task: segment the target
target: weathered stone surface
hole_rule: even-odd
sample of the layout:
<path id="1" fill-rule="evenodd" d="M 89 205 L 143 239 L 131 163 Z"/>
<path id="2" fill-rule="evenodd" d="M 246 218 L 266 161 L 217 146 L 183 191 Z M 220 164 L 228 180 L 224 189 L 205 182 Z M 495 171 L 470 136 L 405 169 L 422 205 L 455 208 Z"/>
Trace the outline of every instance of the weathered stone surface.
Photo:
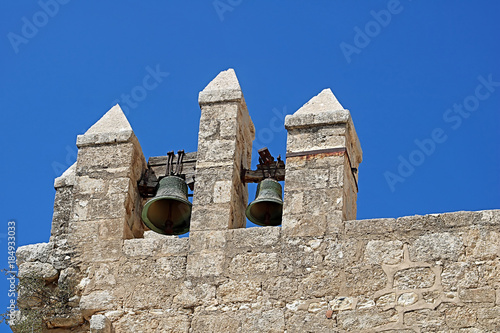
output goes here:
<path id="1" fill-rule="evenodd" d="M 76 163 L 75 161 L 68 169 L 64 171 L 62 175 L 58 177 L 54 180 L 54 188 L 58 188 L 68 186 L 72 186 L 74 185 L 76 180 L 75 176 L 76 170 Z"/>
<path id="2" fill-rule="evenodd" d="M 459 328 L 474 327 L 476 323 L 476 312 L 472 309 L 464 307 L 455 307 L 446 311 L 446 323 L 448 327 L 454 329 Z"/>
<path id="3" fill-rule="evenodd" d="M 93 314 L 98 311 L 114 309 L 115 307 L 115 298 L 111 295 L 109 291 L 94 291 L 87 295 L 83 295 L 80 300 L 80 307 L 82 310 L 85 317 L 88 318 Z"/>
<path id="4" fill-rule="evenodd" d="M 93 315 L 90 320 L 90 332 L 93 333 L 112 333 L 111 322 L 106 316 L 98 314 L 99 315 Z"/>
<path id="5" fill-rule="evenodd" d="M 373 240 L 368 242 L 365 249 L 364 256 L 365 260 L 370 264 L 397 264 L 402 260 L 403 256 L 403 243 L 400 241 L 387 241 Z"/>
<path id="6" fill-rule="evenodd" d="M 272 309 L 265 311 L 257 311 L 251 312 L 245 316 L 242 325 L 242 332 L 250 332 L 252 331 L 257 332 L 276 333 L 280 333 L 285 330 L 285 326 L 284 315 L 283 310 L 279 309 Z"/>
<path id="7" fill-rule="evenodd" d="M 489 230 L 485 228 L 471 228 L 467 233 L 465 237 L 466 241 L 465 241 L 467 256 L 479 260 L 491 260 L 500 257 L 500 230 L 498 231 Z"/>
<path id="8" fill-rule="evenodd" d="M 240 100 L 243 96 L 238 80 L 235 73 L 234 69 L 230 68 L 230 69 L 221 72 L 207 85 L 203 91 L 199 93 L 199 97 L 198 101 L 200 105 L 207 103 L 212 103 L 224 101 L 229 101 Z"/>
<path id="9" fill-rule="evenodd" d="M 39 277 L 49 282 L 51 282 L 57 279 L 59 274 L 57 270 L 49 263 L 33 262 L 25 262 L 19 266 L 19 278 L 28 277 L 30 276 Z"/>
<path id="10" fill-rule="evenodd" d="M 329 304 L 332 310 L 337 311 L 352 310 L 356 308 L 357 301 L 357 297 L 351 297 L 345 296 L 347 297 L 335 297 Z"/>
<path id="11" fill-rule="evenodd" d="M 261 292 L 261 285 L 259 282 L 249 281 L 238 281 L 230 280 L 230 281 L 221 285 L 217 290 L 217 297 L 221 299 L 223 303 L 238 302 L 251 302 L 255 301 Z"/>
<path id="12" fill-rule="evenodd" d="M 337 321 L 340 328 L 347 331 L 359 332 L 361 330 L 368 329 L 372 329 L 378 326 L 383 326 L 381 325 L 394 322 L 398 321 L 397 320 L 396 310 L 381 311 L 376 308 L 372 308 L 364 310 L 358 310 L 342 311 L 337 314 Z"/>
<path id="13" fill-rule="evenodd" d="M 416 239 L 414 243 L 410 245 L 409 250 L 411 259 L 415 261 L 424 261 L 447 260 L 456 261 L 464 252 L 464 245 L 462 239 L 459 235 L 446 232 L 438 233 L 426 234 Z"/>
<path id="14" fill-rule="evenodd" d="M 469 303 L 494 303 L 496 295 L 495 294 L 495 290 L 491 288 L 485 287 L 486 288 L 468 289 L 460 290 L 459 295 L 460 299 L 464 302 Z"/>
<path id="15" fill-rule="evenodd" d="M 24 263 L 29 262 L 40 261 L 38 262 L 44 263 L 48 261 L 50 255 L 54 245 L 53 243 L 39 243 L 37 244 L 32 244 L 19 247 L 16 252 L 16 258 L 18 266 Z"/>
<path id="16" fill-rule="evenodd" d="M 173 301 L 183 307 L 187 308 L 191 308 L 200 305 L 210 305 L 216 302 L 216 287 L 213 285 L 203 283 L 193 284 L 193 281 L 187 280 L 183 282 L 180 288 L 180 292 L 174 297 Z"/>
<path id="17" fill-rule="evenodd" d="M 187 276 L 199 277 L 216 276 L 222 274 L 223 270 L 224 260 L 224 255 L 218 251 L 214 253 L 202 253 L 189 255 L 187 261 Z"/>
<path id="18" fill-rule="evenodd" d="M 84 319 L 81 312 L 77 310 L 74 310 L 69 313 L 62 315 L 58 315 L 53 317 L 48 321 L 47 326 L 50 328 L 60 328 L 67 329 L 76 327 L 80 325 L 84 322 Z"/>
<path id="19" fill-rule="evenodd" d="M 434 273 L 430 268 L 424 267 L 419 267 L 415 268 L 409 268 L 402 270 L 398 271 L 394 276 L 394 287 L 400 290 L 413 289 L 430 288 L 434 284 L 436 277 Z"/>
<path id="20" fill-rule="evenodd" d="M 345 222 L 345 230 L 347 235 L 355 237 L 365 237 L 369 235 L 386 235 L 391 233 L 396 230 L 396 219 L 390 218 L 382 218 L 380 219 L 352 220 Z"/>
<path id="21" fill-rule="evenodd" d="M 77 136 L 77 145 L 79 148 L 90 145 L 101 144 L 106 144 L 120 142 L 128 142 L 134 135 L 129 123 L 119 105 L 117 104 L 108 111 L 103 117 L 87 130 L 85 134 Z"/>
<path id="22" fill-rule="evenodd" d="M 258 274 L 272 276 L 277 275 L 278 271 L 278 255 L 275 253 L 250 253 L 246 254 L 240 254 L 234 257 L 229 264 L 229 268 L 228 272 L 232 275 L 236 276 L 239 275 L 251 275 Z"/>

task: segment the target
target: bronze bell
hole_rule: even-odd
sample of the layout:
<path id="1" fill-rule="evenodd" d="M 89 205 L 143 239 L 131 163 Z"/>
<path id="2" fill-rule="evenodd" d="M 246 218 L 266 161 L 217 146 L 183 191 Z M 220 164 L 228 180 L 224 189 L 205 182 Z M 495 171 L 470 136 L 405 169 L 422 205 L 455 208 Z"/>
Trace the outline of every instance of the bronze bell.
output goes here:
<path id="1" fill-rule="evenodd" d="M 186 183 L 183 178 L 171 175 L 161 179 L 156 196 L 149 200 L 145 205 L 142 211 L 142 219 L 147 227 L 158 233 L 168 235 L 180 235 L 189 231 L 190 223 L 191 209 L 192 205 L 189 201 L 187 196 L 188 190 Z"/>
<path id="2" fill-rule="evenodd" d="M 270 178 L 266 178 L 257 185 L 256 198 L 251 204 L 249 204 L 245 212 L 248 219 L 257 225 L 266 226 L 276 226 L 281 224 L 282 218 L 283 201 L 282 200 L 282 188 L 279 182 Z"/>

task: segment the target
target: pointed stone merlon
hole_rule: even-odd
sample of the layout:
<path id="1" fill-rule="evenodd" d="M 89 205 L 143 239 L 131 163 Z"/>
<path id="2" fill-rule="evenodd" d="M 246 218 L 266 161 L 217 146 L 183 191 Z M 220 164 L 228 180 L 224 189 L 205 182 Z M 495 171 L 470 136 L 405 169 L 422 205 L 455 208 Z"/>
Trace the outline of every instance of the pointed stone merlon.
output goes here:
<path id="1" fill-rule="evenodd" d="M 284 204 L 283 229 L 286 234 L 293 236 L 316 236 L 339 232 L 343 221 L 356 219 L 356 203 L 357 195 L 358 167 L 362 160 L 362 150 L 349 111 L 343 108 L 330 89 L 325 89 L 292 115 L 288 115 L 285 120 L 285 127 L 288 131 Z"/>
<path id="2" fill-rule="evenodd" d="M 249 169 L 251 164 L 252 142 L 255 136 L 255 129 L 251 119 L 237 78 L 233 69 L 229 69 L 220 73 L 199 94 L 199 103 L 201 110 L 196 171 L 196 181 L 193 199 L 193 209 L 191 221 L 191 231 L 204 230 L 224 230 L 245 227 L 246 221 L 244 212 L 248 201 L 247 186 L 240 181 L 241 168 Z"/>
<path id="3" fill-rule="evenodd" d="M 103 260 L 108 260 L 120 253 L 123 239 L 142 237 L 144 228 L 140 218 L 141 208 L 141 198 L 138 191 L 137 183 L 146 167 L 146 162 L 139 143 L 129 123 L 119 105 L 115 105 L 99 120 L 82 135 L 77 136 L 78 155 L 76 164 L 56 180 L 56 184 L 72 183 L 72 201 L 71 214 L 68 225 L 68 242 L 75 245 L 80 259 L 87 262 Z M 63 203 L 56 197 L 55 207 Z"/>

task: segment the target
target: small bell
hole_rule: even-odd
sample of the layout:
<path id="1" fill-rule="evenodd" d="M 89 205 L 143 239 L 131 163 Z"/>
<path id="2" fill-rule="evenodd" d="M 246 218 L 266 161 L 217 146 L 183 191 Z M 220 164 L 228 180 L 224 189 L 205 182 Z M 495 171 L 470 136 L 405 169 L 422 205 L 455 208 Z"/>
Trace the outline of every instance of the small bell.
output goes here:
<path id="1" fill-rule="evenodd" d="M 259 183 L 257 187 L 256 198 L 247 208 L 245 213 L 248 219 L 257 225 L 266 226 L 277 226 L 281 224 L 282 218 L 283 203 L 282 198 L 282 188 L 279 182 L 270 178 L 266 178 Z"/>
<path id="2" fill-rule="evenodd" d="M 157 233 L 168 235 L 180 235 L 189 231 L 190 223 L 191 209 L 192 205 L 189 201 L 187 196 L 188 190 L 186 183 L 181 177 L 171 175 L 160 179 L 158 190 L 155 197 L 149 200 L 145 205 L 142 211 L 142 219 L 146 226 Z"/>

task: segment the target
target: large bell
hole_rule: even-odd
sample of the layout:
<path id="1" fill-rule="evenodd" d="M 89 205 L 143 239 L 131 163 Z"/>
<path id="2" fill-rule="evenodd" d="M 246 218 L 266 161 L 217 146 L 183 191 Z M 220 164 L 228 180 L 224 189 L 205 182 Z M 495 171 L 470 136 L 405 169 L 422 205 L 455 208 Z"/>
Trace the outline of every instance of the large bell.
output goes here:
<path id="1" fill-rule="evenodd" d="M 192 205 L 187 198 L 188 189 L 184 179 L 177 176 L 168 176 L 160 180 L 158 190 L 155 197 L 149 200 L 145 205 L 142 211 L 142 219 L 148 228 L 156 232 L 167 235 L 178 235 L 183 234 L 189 231 L 191 210 Z"/>
<path id="2" fill-rule="evenodd" d="M 280 183 L 274 179 L 266 178 L 257 185 L 256 198 L 251 204 L 249 204 L 245 212 L 248 219 L 257 225 L 266 226 L 276 226 L 281 224 L 282 218 L 283 201 L 282 200 L 282 188 Z"/>

